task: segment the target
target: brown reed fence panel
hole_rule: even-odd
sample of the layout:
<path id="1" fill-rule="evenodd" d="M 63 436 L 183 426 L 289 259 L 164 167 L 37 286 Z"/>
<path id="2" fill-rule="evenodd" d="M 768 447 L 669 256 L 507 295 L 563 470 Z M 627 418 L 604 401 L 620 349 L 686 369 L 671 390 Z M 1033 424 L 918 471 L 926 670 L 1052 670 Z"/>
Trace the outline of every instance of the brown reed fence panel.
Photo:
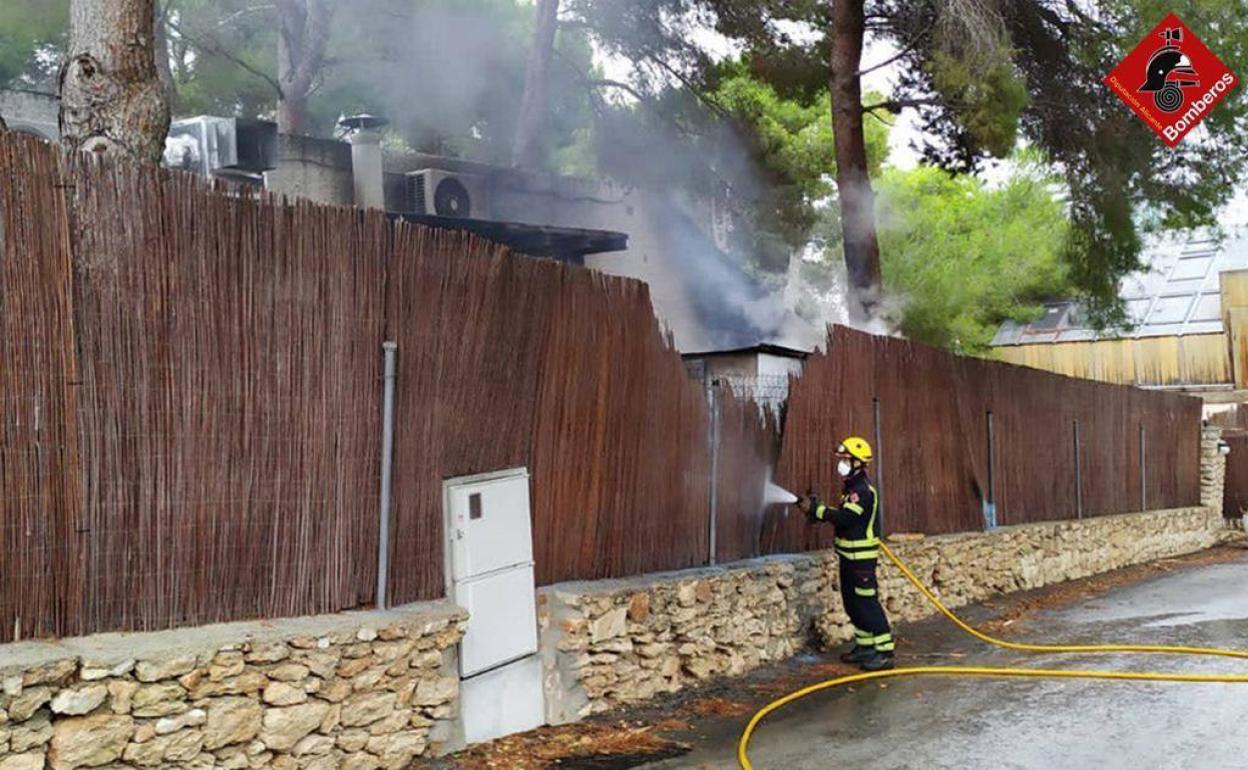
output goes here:
<path id="1" fill-rule="evenodd" d="M 540 342 L 531 302 L 546 299 L 530 291 L 538 285 L 524 285 L 529 266 L 518 260 L 501 260 L 499 250 L 458 234 L 399 225 L 390 257 L 387 338 L 398 342 L 391 568 L 389 592 L 396 602 L 441 596 L 443 592 L 443 541 L 441 484 L 445 478 L 529 464 L 527 447 L 535 390 L 532 374 Z"/>
<path id="2" fill-rule="evenodd" d="M 877 446 L 876 479 L 881 498 L 883 530 L 892 532 L 923 531 L 934 533 L 955 532 L 978 528 L 982 522 L 982 504 L 987 487 L 981 456 L 984 452 L 984 419 L 967 419 L 966 412 L 975 411 L 967 397 L 975 392 L 963 375 L 960 359 L 937 349 L 893 338 L 867 338 L 876 358 L 874 394 L 879 404 L 880 426 L 878 439 L 869 432 L 862 435 Z"/>
<path id="3" fill-rule="evenodd" d="M 56 148 L 10 136 L 0 137 L 5 257 L 0 275 L 0 321 L 4 326 L 0 403 L 4 405 L 0 507 L 4 552 L 0 556 L 0 638 L 159 628 L 234 619 L 334 611 L 371 602 L 375 575 L 381 333 L 387 224 L 381 216 L 301 204 L 294 207 L 214 192 L 190 175 L 64 156 Z"/>
<path id="4" fill-rule="evenodd" d="M 803 375 L 792 382 L 777 475 L 782 485 L 798 493 L 813 489 L 828 500 L 839 496 L 840 482 L 835 470 L 834 449 L 845 436 L 860 435 L 877 447 L 879 482 L 887 531 L 955 532 L 978 527 L 982 521 L 980 465 L 972 455 L 977 445 L 975 439 L 984 429 L 981 420 L 967 424 L 959 360 L 942 352 L 905 341 L 868 335 L 838 326 L 831 330 L 827 353 L 808 357 Z M 788 538 L 778 543 L 778 551 L 830 546 L 831 527 L 807 527 L 796 516 Z M 876 435 L 877 400 L 881 435 Z"/>
<path id="5" fill-rule="evenodd" d="M 752 399 L 734 396 L 729 388 L 723 387 L 716 394 L 719 423 L 716 510 L 716 560 L 721 563 L 758 556 L 763 553 L 784 519 L 785 506 L 765 504 L 764 493 L 779 452 L 779 419 L 773 410 L 760 408 Z"/>
<path id="6" fill-rule="evenodd" d="M 382 330 L 384 219 L 302 203 L 292 206 L 214 193 L 193 177 L 121 164 L 102 165 L 74 160 L 77 275 L 76 308 L 81 374 L 79 413 L 85 472 L 86 530 L 81 541 L 89 571 L 83 629 L 149 629 L 236 619 L 337 611 L 371 600 L 375 578 L 380 359 L 377 344 Z"/>
<path id="7" fill-rule="evenodd" d="M 78 464 L 75 388 L 76 370 L 71 300 L 72 264 L 67 240 L 68 216 L 57 152 L 33 138 L 11 135 L 0 143 L 0 641 L 55 635 L 78 629 L 84 568 L 76 545 L 82 521 L 82 500 Z"/>
<path id="8" fill-rule="evenodd" d="M 1248 433 L 1224 434 L 1224 439 L 1231 450 L 1227 457 L 1223 512 L 1225 517 L 1239 519 L 1248 509 Z"/>
<path id="9" fill-rule="evenodd" d="M 595 327 L 596 344 L 578 336 L 573 345 L 555 346 L 556 334 L 550 334 L 540 370 L 538 407 L 532 452 L 535 481 L 535 535 L 539 582 L 619 576 L 703 564 L 708 550 L 706 516 L 709 494 L 708 412 L 701 389 L 689 379 L 669 336 L 661 335 L 645 283 L 542 262 L 563 275 L 564 287 L 550 326 L 569 335 Z M 590 495 L 569 494 L 585 476 L 593 480 Z M 583 521 L 588 529 L 583 537 L 574 534 Z M 594 389 L 577 385 L 592 382 Z"/>
<path id="10" fill-rule="evenodd" d="M 399 343 L 390 592 L 396 603 L 443 595 L 442 482 L 448 478 L 521 465 L 530 471 L 538 582 L 610 577 L 700 565 L 707 559 L 710 482 L 707 402 L 655 320 L 646 284 L 516 255 L 468 236 L 391 223 L 380 214 L 217 192 L 191 176 L 71 157 L 27 137 L 0 136 L 0 585 L 0 639 L 144 629 L 331 611 L 369 605 L 375 598 L 383 339 Z M 1006 523 L 1075 517 L 1073 424 L 1079 422 L 1084 516 L 1136 509 L 1141 485 L 1150 509 L 1196 503 L 1199 402 L 1180 396 L 1084 382 L 835 328 L 826 354 L 812 355 L 801 378 L 793 378 L 783 429 L 749 399 L 720 398 L 717 560 L 829 547 L 831 528 L 810 526 L 789 507 L 762 508 L 762 486 L 773 463 L 778 483 L 796 493 L 838 494 L 833 448 L 848 433 L 878 438 L 886 530 L 948 532 L 979 528 L 990 489 Z M 994 414 L 993 484 L 988 483 L 987 413 Z M 1141 425 L 1146 476 L 1139 475 Z"/>
<path id="11" fill-rule="evenodd" d="M 531 477 L 536 570 L 539 583 L 607 577 L 698 565 L 707 554 L 708 455 L 706 406 L 699 388 L 688 379 L 676 353 L 661 335 L 644 284 L 512 254 L 471 237 L 400 226 L 390 262 L 389 337 L 398 343 L 394 511 L 391 588 L 395 602 L 442 596 L 442 480 L 512 466 L 528 466 Z"/>
<path id="12" fill-rule="evenodd" d="M 1075 519 L 1078 514 L 1074 489 L 1074 443 L 1073 420 L 1068 399 L 1073 395 L 1062 386 L 1076 381 L 1042 371 L 1001 364 L 993 366 L 986 399 L 993 414 L 994 438 L 994 487 L 998 523 L 1004 525 L 1049 520 Z"/>
<path id="13" fill-rule="evenodd" d="M 962 357 L 902 340 L 874 336 L 837 326 L 830 333 L 827 353 L 813 355 L 791 389 L 777 474 L 781 484 L 799 492 L 811 487 L 830 497 L 839 489 L 832 451 L 842 436 L 856 434 L 877 442 L 878 472 L 886 530 L 940 533 L 982 529 L 985 501 L 995 500 L 999 525 L 1077 518 L 1081 493 L 1083 517 L 1141 510 L 1139 428 L 1145 428 L 1146 507 L 1153 509 L 1199 504 L 1199 400 L 1180 395 L 1074 379 L 1033 369 Z M 799 524 L 790 525 L 775 550 L 798 550 L 826 546 L 829 532 Z M 989 482 L 988 413 L 993 425 L 991 486 Z M 1076 422 L 1079 436 L 1079 485 L 1077 493 L 1075 466 Z M 875 436 L 877 400 L 880 432 Z"/>

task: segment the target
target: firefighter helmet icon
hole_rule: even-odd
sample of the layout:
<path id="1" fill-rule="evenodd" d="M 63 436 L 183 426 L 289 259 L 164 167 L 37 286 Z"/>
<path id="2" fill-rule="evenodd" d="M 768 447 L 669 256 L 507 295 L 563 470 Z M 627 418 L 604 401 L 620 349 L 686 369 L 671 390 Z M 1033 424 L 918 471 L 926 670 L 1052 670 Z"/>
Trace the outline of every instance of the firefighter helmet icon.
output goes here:
<path id="1" fill-rule="evenodd" d="M 1143 86 L 1137 89 L 1141 92 L 1151 92 L 1157 108 L 1167 113 L 1177 111 L 1182 105 L 1184 101 L 1182 89 L 1199 86 L 1199 76 L 1186 55 L 1178 45 L 1182 42 L 1183 32 L 1181 28 L 1172 28 L 1161 33 L 1164 43 L 1149 59 L 1147 67 L 1147 78 Z"/>

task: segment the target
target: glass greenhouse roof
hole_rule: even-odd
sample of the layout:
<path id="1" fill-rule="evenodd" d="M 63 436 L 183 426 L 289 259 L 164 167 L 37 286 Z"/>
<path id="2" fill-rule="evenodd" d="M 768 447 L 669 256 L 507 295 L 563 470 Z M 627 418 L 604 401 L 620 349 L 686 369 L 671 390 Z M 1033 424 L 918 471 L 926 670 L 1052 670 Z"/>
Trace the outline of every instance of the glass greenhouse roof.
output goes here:
<path id="1" fill-rule="evenodd" d="M 1160 240 L 1146 250 L 1142 258 L 1149 268 L 1124 278 L 1120 293 L 1135 328 L 1120 334 L 1109 332 L 1098 334 L 1087 326 L 1078 303 L 1072 301 L 1049 303 L 1043 316 L 1025 326 L 1009 321 L 1002 324 L 993 341 L 994 346 L 1095 340 L 1099 338 L 1165 336 L 1222 332 L 1219 275 L 1222 271 L 1248 269 L 1248 231 L 1226 234 L 1220 242 L 1203 234 Z"/>

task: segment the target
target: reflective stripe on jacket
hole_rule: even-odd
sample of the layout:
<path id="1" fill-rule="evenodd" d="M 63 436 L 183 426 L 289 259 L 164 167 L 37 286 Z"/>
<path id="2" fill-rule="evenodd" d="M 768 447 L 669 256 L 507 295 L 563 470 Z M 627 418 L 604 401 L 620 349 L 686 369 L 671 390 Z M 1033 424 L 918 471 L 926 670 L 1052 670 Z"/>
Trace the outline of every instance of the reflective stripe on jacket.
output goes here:
<path id="1" fill-rule="evenodd" d="M 834 548 L 841 557 L 852 560 L 878 559 L 880 541 L 876 528 L 878 509 L 878 495 L 867 479 L 865 473 L 860 472 L 847 479 L 839 506 L 817 505 L 812 514 L 817 521 L 832 521 L 835 529 Z"/>

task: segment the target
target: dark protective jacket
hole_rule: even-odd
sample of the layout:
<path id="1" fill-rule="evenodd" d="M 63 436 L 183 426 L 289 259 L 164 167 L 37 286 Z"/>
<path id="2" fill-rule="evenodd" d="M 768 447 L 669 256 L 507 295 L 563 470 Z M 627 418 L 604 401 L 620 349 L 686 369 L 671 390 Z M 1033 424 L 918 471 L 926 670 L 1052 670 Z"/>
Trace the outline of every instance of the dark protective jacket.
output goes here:
<path id="1" fill-rule="evenodd" d="M 837 506 L 818 503 L 817 499 L 811 507 L 811 517 L 818 521 L 831 521 L 835 531 L 834 547 L 838 554 L 843 558 L 855 561 L 878 558 L 880 541 L 878 530 L 878 497 L 876 491 L 870 484 L 864 471 L 860 470 L 845 479 L 843 493 Z"/>

